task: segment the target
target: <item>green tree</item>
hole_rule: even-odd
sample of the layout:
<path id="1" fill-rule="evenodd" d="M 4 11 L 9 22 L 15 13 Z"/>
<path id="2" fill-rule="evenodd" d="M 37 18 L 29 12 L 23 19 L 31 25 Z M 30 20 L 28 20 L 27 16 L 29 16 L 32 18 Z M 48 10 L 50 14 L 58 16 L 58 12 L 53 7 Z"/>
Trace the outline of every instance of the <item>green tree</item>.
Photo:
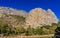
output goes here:
<path id="1" fill-rule="evenodd" d="M 60 26 L 60 20 L 57 25 L 59 28 Z"/>
<path id="2" fill-rule="evenodd" d="M 43 28 L 44 27 L 39 27 L 35 30 L 37 30 L 37 34 L 42 35 L 44 33 Z"/>
<path id="3" fill-rule="evenodd" d="M 25 35 L 32 35 L 33 34 L 31 26 L 29 24 L 29 26 L 25 32 Z"/>
<path id="4" fill-rule="evenodd" d="M 17 26 L 15 31 L 17 34 L 21 34 L 25 32 L 25 30 L 22 26 L 18 26 L 18 28 Z"/>

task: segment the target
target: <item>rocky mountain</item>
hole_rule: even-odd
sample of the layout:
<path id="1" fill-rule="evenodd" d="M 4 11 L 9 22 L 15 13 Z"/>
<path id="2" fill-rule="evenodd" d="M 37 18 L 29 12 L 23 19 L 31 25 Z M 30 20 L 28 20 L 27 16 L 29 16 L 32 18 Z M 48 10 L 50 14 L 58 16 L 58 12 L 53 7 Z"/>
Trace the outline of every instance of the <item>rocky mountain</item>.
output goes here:
<path id="1" fill-rule="evenodd" d="M 24 12 L 26 11 L 21 10 L 17 10 L 12 8 L 4 7 L 0 7 L 0 23 L 3 22 L 7 22 L 8 24 L 14 26 L 12 27 L 20 26 L 24 26 L 25 24 L 25 19 L 28 14 L 29 13 Z"/>
<path id="2" fill-rule="evenodd" d="M 38 26 L 49 25 L 51 25 L 53 23 L 57 23 L 58 21 L 57 17 L 56 16 L 52 10 L 51 9 L 45 10 L 41 8 L 37 8 L 33 9 L 28 13 L 26 11 L 13 9 L 14 8 L 4 7 L 0 7 L 0 22 L 6 22 L 14 27 L 17 26 L 21 26 L 28 27 L 29 25 L 34 28 Z"/>
<path id="3" fill-rule="evenodd" d="M 51 9 L 45 10 L 41 8 L 34 8 L 36 9 L 32 9 L 29 14 L 27 18 L 26 19 L 26 25 L 29 26 L 29 25 L 34 28 L 38 26 L 49 25 L 51 25 L 53 23 L 57 23 L 58 21 L 57 17 L 56 16 L 52 10 Z"/>

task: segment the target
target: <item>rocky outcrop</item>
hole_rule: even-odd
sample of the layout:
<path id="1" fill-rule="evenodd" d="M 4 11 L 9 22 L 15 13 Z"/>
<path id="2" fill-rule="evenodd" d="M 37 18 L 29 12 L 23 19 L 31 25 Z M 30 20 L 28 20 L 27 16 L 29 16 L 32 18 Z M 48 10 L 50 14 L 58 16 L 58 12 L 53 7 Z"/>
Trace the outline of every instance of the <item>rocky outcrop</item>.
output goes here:
<path id="1" fill-rule="evenodd" d="M 58 21 L 58 20 L 55 14 L 54 15 L 54 11 L 53 13 L 49 8 L 47 11 L 42 9 L 43 8 L 34 8 L 36 9 L 32 9 L 29 14 L 27 18 L 26 19 L 26 24 L 27 26 L 31 25 L 29 26 L 36 28 L 34 27 L 45 25 L 51 25 L 53 23 L 57 23 Z"/>

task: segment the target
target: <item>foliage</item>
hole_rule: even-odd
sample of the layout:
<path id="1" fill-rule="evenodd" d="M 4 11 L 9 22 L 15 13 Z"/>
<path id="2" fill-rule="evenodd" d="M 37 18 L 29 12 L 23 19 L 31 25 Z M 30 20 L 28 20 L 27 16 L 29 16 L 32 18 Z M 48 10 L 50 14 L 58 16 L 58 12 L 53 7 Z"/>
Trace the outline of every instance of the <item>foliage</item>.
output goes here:
<path id="1" fill-rule="evenodd" d="M 51 28 L 50 27 L 49 25 L 44 25 L 43 27 L 47 29 Z"/>
<path id="2" fill-rule="evenodd" d="M 9 15 L 19 20 L 19 21 L 23 21 L 21 20 L 25 21 L 25 18 L 23 16 L 15 15 Z"/>
<path id="3" fill-rule="evenodd" d="M 8 25 L 8 23 L 6 22 L 0 22 L 0 33 L 4 35 L 8 35 L 10 32 L 12 26 Z"/>
<path id="4" fill-rule="evenodd" d="M 16 35 L 17 34 L 21 34 L 25 32 L 25 29 L 21 26 L 19 26 L 15 28 Z"/>
<path id="5" fill-rule="evenodd" d="M 6 35 L 10 35 L 17 34 L 24 33 L 25 29 L 21 26 L 17 27 L 13 27 L 12 25 L 7 25 L 9 24 L 5 22 L 1 22 L 0 25 L 0 34 Z"/>
<path id="6" fill-rule="evenodd" d="M 31 28 L 30 24 L 29 27 L 27 29 L 23 29 L 25 28 L 21 26 L 13 27 L 13 26 L 8 24 L 7 22 L 1 21 L 0 22 L 0 34 L 7 35 L 13 35 L 17 34 L 15 35 L 19 34 L 22 35 L 20 34 L 31 35 L 39 35 L 50 34 L 55 33 L 55 29 L 59 26 L 60 26 L 60 22 L 57 23 L 59 24 L 54 23 L 53 22 L 51 26 L 47 25 L 41 26 L 43 27 Z"/>
<path id="7" fill-rule="evenodd" d="M 30 26 L 30 24 L 25 33 L 25 35 L 32 35 L 32 28 Z"/>
<path id="8" fill-rule="evenodd" d="M 58 22 L 57 26 L 60 27 L 60 22 Z"/>

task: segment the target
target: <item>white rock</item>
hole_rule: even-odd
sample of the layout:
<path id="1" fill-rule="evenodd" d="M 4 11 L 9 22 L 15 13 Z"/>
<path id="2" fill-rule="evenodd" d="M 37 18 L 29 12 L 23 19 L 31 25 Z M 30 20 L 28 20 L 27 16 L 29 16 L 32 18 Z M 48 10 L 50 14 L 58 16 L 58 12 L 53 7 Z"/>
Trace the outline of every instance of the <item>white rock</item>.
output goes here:
<path id="1" fill-rule="evenodd" d="M 36 9 L 32 9 L 29 14 L 27 18 L 26 19 L 26 24 L 27 28 L 29 25 L 34 28 L 38 26 L 47 25 L 51 25 L 53 23 L 57 23 L 58 21 L 58 20 L 55 14 L 54 15 L 54 11 L 53 13 L 49 8 L 47 11 L 42 9 L 43 8 L 34 8 Z"/>

